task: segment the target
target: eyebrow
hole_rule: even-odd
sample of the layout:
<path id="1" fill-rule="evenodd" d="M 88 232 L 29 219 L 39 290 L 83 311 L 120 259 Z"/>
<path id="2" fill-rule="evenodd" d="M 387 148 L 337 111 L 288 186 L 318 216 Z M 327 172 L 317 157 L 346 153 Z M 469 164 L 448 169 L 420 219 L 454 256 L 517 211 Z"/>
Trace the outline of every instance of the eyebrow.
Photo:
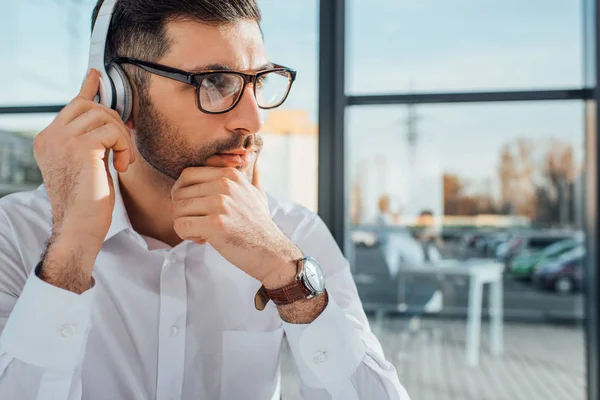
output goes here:
<path id="1" fill-rule="evenodd" d="M 200 65 L 188 70 L 190 72 L 195 73 L 199 73 L 208 71 L 213 70 L 236 71 L 238 71 L 225 64 L 209 64 L 207 65 Z M 256 69 L 252 70 L 253 72 L 257 72 L 265 70 L 274 68 L 274 65 L 271 61 L 260 66 Z"/>

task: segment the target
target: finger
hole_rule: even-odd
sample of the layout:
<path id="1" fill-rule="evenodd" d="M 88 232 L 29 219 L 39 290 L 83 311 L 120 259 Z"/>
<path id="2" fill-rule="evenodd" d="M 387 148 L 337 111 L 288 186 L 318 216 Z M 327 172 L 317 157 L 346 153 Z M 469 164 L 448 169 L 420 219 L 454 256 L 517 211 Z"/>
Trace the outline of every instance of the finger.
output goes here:
<path id="1" fill-rule="evenodd" d="M 89 100 L 93 101 L 99 91 L 100 83 L 100 77 L 98 71 L 94 69 L 90 69 L 88 74 L 85 80 L 77 97 L 85 100 Z"/>
<path id="2" fill-rule="evenodd" d="M 171 209 L 172 215 L 174 219 L 187 216 L 200 216 L 224 214 L 227 212 L 229 199 L 228 196 L 222 195 L 217 195 L 213 196 L 196 198 L 190 198 L 172 201 Z"/>
<path id="3" fill-rule="evenodd" d="M 257 157 L 254 164 L 253 170 L 252 185 L 254 186 L 261 191 L 262 191 L 261 186 L 261 178 L 260 173 L 258 167 L 258 155 Z"/>
<path id="4" fill-rule="evenodd" d="M 172 192 L 172 201 L 194 198 L 199 198 L 222 194 L 231 196 L 233 194 L 235 183 L 227 178 L 221 178 L 208 182 L 179 188 Z"/>
<path id="5" fill-rule="evenodd" d="M 233 181 L 239 181 L 241 177 L 241 173 L 234 168 L 212 167 L 191 167 L 183 170 L 179 178 L 172 187 L 172 194 L 181 188 L 202 183 L 213 181 L 223 177 Z"/>
<path id="6" fill-rule="evenodd" d="M 130 163 L 131 152 L 129 147 L 130 143 L 115 124 L 111 123 L 112 124 L 106 124 L 83 136 L 84 140 L 91 142 L 93 146 L 98 147 L 97 150 L 101 151 L 100 145 L 107 149 L 112 149 L 114 153 L 114 165 L 117 170 L 124 173 L 127 169 Z"/>
<path id="7" fill-rule="evenodd" d="M 216 229 L 221 229 L 222 225 L 222 220 L 220 216 L 210 215 L 208 216 L 187 216 L 178 218 L 174 220 L 174 230 L 181 239 L 186 240 L 200 239 L 205 240 L 210 240 L 210 239 L 216 231 Z"/>
<path id="8" fill-rule="evenodd" d="M 258 166 L 258 157 L 257 155 L 253 169 L 252 185 L 257 188 L 261 195 L 262 195 L 262 199 L 268 211 L 268 199 L 266 194 L 262 189 L 262 185 L 260 172 Z"/>
<path id="9" fill-rule="evenodd" d="M 97 104 L 91 101 L 84 100 L 77 97 L 74 99 L 62 109 L 55 119 L 55 121 L 65 126 L 68 124 L 80 115 L 97 106 Z"/>
<path id="10" fill-rule="evenodd" d="M 134 161 L 135 157 L 133 149 L 133 143 L 129 129 L 122 121 L 115 112 L 101 105 L 96 105 L 96 106 L 85 112 L 77 117 L 70 123 L 67 126 L 68 131 L 73 135 L 81 135 L 92 131 L 106 124 L 114 124 L 121 132 L 129 143 L 130 157 L 130 164 Z"/>
<path id="11" fill-rule="evenodd" d="M 108 112 L 102 109 L 103 106 L 96 106 L 98 107 L 93 107 L 78 116 L 65 127 L 72 133 L 78 135 L 84 134 L 92 131 L 108 123 L 113 123 L 117 124 L 120 122 L 112 115 Z M 119 125 L 123 125 L 122 133 L 127 133 L 126 127 L 122 123 Z"/>

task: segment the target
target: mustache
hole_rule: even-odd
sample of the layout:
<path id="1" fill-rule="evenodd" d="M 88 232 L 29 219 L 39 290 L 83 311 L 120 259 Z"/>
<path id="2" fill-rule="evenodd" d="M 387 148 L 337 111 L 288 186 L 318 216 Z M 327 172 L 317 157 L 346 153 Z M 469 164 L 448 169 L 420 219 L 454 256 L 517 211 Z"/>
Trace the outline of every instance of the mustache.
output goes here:
<path id="1" fill-rule="evenodd" d="M 249 149 L 256 148 L 259 152 L 262 148 L 264 143 L 262 137 L 257 134 L 247 135 L 237 132 L 227 139 L 220 139 L 213 142 L 206 147 L 212 149 L 212 154 L 220 153 L 224 153 L 242 148 L 245 149 Z"/>
<path id="2" fill-rule="evenodd" d="M 197 167 L 206 166 L 206 160 L 213 155 L 241 149 L 255 149 L 259 154 L 261 151 L 264 143 L 263 139 L 260 135 L 256 134 L 249 135 L 237 132 L 225 139 L 218 139 L 203 146 L 202 150 L 194 158 L 189 160 L 178 172 L 174 179 L 177 179 L 183 169 L 190 167 Z"/>

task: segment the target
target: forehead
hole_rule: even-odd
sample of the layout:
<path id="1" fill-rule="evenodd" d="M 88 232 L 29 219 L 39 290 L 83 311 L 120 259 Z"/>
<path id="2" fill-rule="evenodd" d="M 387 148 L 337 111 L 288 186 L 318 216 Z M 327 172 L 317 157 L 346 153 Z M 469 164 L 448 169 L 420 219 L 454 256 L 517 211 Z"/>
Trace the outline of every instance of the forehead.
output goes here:
<path id="1" fill-rule="evenodd" d="M 239 71 L 252 71 L 267 63 L 268 61 L 261 32 L 257 22 L 253 20 L 241 20 L 230 24 L 214 26 L 192 21 L 172 21 L 166 24 L 166 34 L 171 43 L 169 51 L 159 62 L 188 71 L 192 71 L 202 66 L 218 64 L 226 66 Z"/>

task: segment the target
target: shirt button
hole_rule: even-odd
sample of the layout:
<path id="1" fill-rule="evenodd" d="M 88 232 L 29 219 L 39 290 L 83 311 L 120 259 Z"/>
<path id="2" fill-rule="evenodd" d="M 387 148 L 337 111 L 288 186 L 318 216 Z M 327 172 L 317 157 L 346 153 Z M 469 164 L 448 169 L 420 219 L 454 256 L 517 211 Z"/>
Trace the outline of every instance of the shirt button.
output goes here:
<path id="1" fill-rule="evenodd" d="M 72 336 L 75 332 L 75 328 L 73 325 L 69 324 L 67 325 L 63 325 L 61 329 L 61 336 L 65 338 L 68 338 Z"/>
<path id="2" fill-rule="evenodd" d="M 178 333 L 178 327 L 175 325 L 174 324 L 171 328 L 171 334 L 172 336 L 176 336 Z"/>
<path id="3" fill-rule="evenodd" d="M 327 356 L 326 352 L 317 352 L 316 354 L 315 352 L 313 359 L 314 363 L 318 364 L 322 364 L 323 363 L 327 360 Z"/>

